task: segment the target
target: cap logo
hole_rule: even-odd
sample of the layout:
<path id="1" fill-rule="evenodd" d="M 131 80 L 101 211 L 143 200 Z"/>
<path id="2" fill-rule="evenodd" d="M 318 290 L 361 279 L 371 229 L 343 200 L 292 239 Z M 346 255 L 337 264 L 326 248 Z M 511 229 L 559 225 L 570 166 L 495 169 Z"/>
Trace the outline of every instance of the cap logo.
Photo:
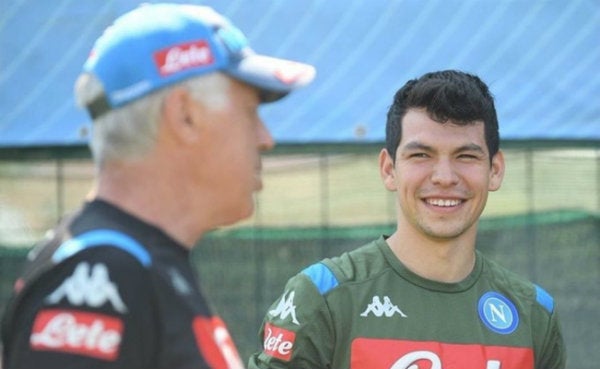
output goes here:
<path id="1" fill-rule="evenodd" d="M 186 70 L 199 67 L 208 66 L 214 63 L 214 57 L 210 48 L 206 40 L 199 40 L 173 46 L 160 50 L 154 54 L 154 60 L 161 76 L 168 76 Z"/>

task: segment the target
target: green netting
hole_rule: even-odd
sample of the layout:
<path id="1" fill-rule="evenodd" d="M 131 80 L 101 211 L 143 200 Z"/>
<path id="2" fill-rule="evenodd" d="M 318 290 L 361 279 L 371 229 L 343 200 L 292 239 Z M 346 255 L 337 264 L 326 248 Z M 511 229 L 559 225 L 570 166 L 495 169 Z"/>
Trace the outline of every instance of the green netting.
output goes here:
<path id="1" fill-rule="evenodd" d="M 384 191 L 377 169 L 377 147 L 370 147 L 355 151 L 334 149 L 315 153 L 307 149 L 269 155 L 263 160 L 265 190 L 257 196 L 256 215 L 234 227 L 216 231 L 204 238 L 192 254 L 204 287 L 228 324 L 244 358 L 258 348 L 258 327 L 268 306 L 279 294 L 288 278 L 319 259 L 353 249 L 393 229 L 395 214 L 393 194 Z M 508 267 L 538 283 L 554 295 L 560 310 L 569 352 L 569 369 L 596 369 L 600 358 L 600 328 L 598 324 L 600 307 L 600 154 L 599 148 L 532 148 L 517 147 L 506 150 L 507 173 L 501 190 L 491 194 L 480 225 L 478 248 Z M 77 207 L 91 186 L 93 169 L 89 160 L 61 158 L 53 160 L 0 161 L 0 310 L 4 307 L 14 280 L 29 247 L 65 213 Z"/>
<path id="2" fill-rule="evenodd" d="M 560 310 L 570 357 L 569 368 L 592 369 L 600 359 L 600 352 L 597 348 L 600 332 L 596 323 L 600 309 L 600 217 L 580 212 L 552 212 L 521 217 L 502 217 L 482 220 L 478 243 L 479 249 L 504 265 L 540 284 L 554 296 Z M 207 291 L 226 320 L 243 354 L 247 355 L 258 348 L 257 330 L 269 304 L 277 298 L 287 279 L 318 259 L 339 254 L 357 247 L 391 230 L 392 226 L 383 225 L 370 227 L 304 228 L 283 230 L 279 229 L 250 229 L 210 236 L 195 250 L 194 255 Z"/>
<path id="3" fill-rule="evenodd" d="M 355 248 L 393 229 L 392 225 L 356 227 L 281 228 L 242 228 L 208 235 L 194 251 L 192 255 L 205 291 L 227 323 L 243 357 L 258 349 L 259 345 L 257 334 L 262 319 L 268 307 L 281 293 L 287 279 L 321 258 L 337 255 Z M 502 264 L 540 284 L 554 296 L 562 318 L 564 333 L 569 352 L 569 368 L 596 369 L 595 363 L 600 362 L 598 316 L 600 309 L 600 217 L 588 213 L 560 211 L 517 217 L 504 217 L 484 219 L 481 224 L 478 242 L 479 249 Z M 27 249 L 0 248 L 0 303 L 4 306 L 12 287 L 12 283 L 25 257 Z"/>

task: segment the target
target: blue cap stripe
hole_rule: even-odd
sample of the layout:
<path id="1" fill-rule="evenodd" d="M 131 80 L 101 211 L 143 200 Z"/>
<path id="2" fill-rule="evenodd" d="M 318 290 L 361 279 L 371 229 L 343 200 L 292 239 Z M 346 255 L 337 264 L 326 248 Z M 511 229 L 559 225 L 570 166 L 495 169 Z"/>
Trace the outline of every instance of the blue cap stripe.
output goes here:
<path id="1" fill-rule="evenodd" d="M 117 231 L 105 229 L 101 229 L 84 233 L 61 244 L 54 253 L 52 257 L 54 262 L 59 262 L 69 257 L 82 250 L 93 247 L 102 246 L 114 246 L 127 252 L 133 256 L 145 267 L 151 266 L 152 261 L 150 255 L 146 249 L 134 239 L 127 235 Z"/>
<path id="2" fill-rule="evenodd" d="M 552 313 L 554 309 L 554 301 L 552 296 L 542 288 L 540 286 L 536 285 L 535 284 L 536 294 L 536 298 L 537 302 L 541 305 L 550 313 Z"/>
<path id="3" fill-rule="evenodd" d="M 327 266 L 322 263 L 317 263 L 310 266 L 303 270 L 303 273 L 308 276 L 315 285 L 319 291 L 321 295 L 326 293 L 337 286 L 339 284 L 337 279 L 331 270 Z"/>

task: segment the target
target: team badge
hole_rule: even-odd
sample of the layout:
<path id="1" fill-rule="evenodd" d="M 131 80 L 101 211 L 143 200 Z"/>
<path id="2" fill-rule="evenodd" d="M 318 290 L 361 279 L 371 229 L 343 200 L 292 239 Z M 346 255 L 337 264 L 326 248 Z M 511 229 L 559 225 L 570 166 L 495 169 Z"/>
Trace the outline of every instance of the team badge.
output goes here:
<path id="1" fill-rule="evenodd" d="M 519 323 L 519 319 L 518 312 L 514 304 L 506 297 L 499 293 L 489 291 L 480 297 L 478 307 L 479 317 L 486 326 L 488 328 L 494 332 L 501 334 L 509 334 L 515 331 Z"/>

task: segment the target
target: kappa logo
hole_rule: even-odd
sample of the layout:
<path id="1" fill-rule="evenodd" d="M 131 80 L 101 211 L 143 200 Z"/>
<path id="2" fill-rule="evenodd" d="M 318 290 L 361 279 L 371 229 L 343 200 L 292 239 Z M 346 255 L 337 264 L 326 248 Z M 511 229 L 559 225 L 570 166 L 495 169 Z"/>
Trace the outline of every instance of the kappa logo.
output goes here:
<path id="1" fill-rule="evenodd" d="M 269 311 L 269 314 L 274 317 L 278 316 L 283 320 L 287 319 L 288 316 L 291 315 L 293 323 L 297 325 L 300 324 L 296 317 L 294 301 L 295 291 L 291 291 L 288 293 L 284 293 L 277 306 L 275 309 Z"/>
<path id="2" fill-rule="evenodd" d="M 381 317 L 383 316 L 387 317 L 391 317 L 395 314 L 397 314 L 404 318 L 407 317 L 397 306 L 393 304 L 388 296 L 383 296 L 383 304 L 379 296 L 373 296 L 372 302 L 368 305 L 364 312 L 362 312 L 359 316 L 366 317 L 371 313 L 377 317 Z"/>
<path id="3" fill-rule="evenodd" d="M 68 299 L 69 303 L 76 306 L 87 305 L 91 307 L 99 307 L 103 305 L 107 302 L 110 302 L 114 309 L 121 313 L 127 312 L 127 308 L 120 296 L 116 285 L 110 281 L 109 277 L 108 268 L 102 263 L 96 264 L 92 267 L 86 262 L 81 262 L 76 267 L 72 275 L 64 280 L 62 284 L 51 294 L 46 299 L 47 302 L 53 304 L 60 302 L 64 298 Z"/>

